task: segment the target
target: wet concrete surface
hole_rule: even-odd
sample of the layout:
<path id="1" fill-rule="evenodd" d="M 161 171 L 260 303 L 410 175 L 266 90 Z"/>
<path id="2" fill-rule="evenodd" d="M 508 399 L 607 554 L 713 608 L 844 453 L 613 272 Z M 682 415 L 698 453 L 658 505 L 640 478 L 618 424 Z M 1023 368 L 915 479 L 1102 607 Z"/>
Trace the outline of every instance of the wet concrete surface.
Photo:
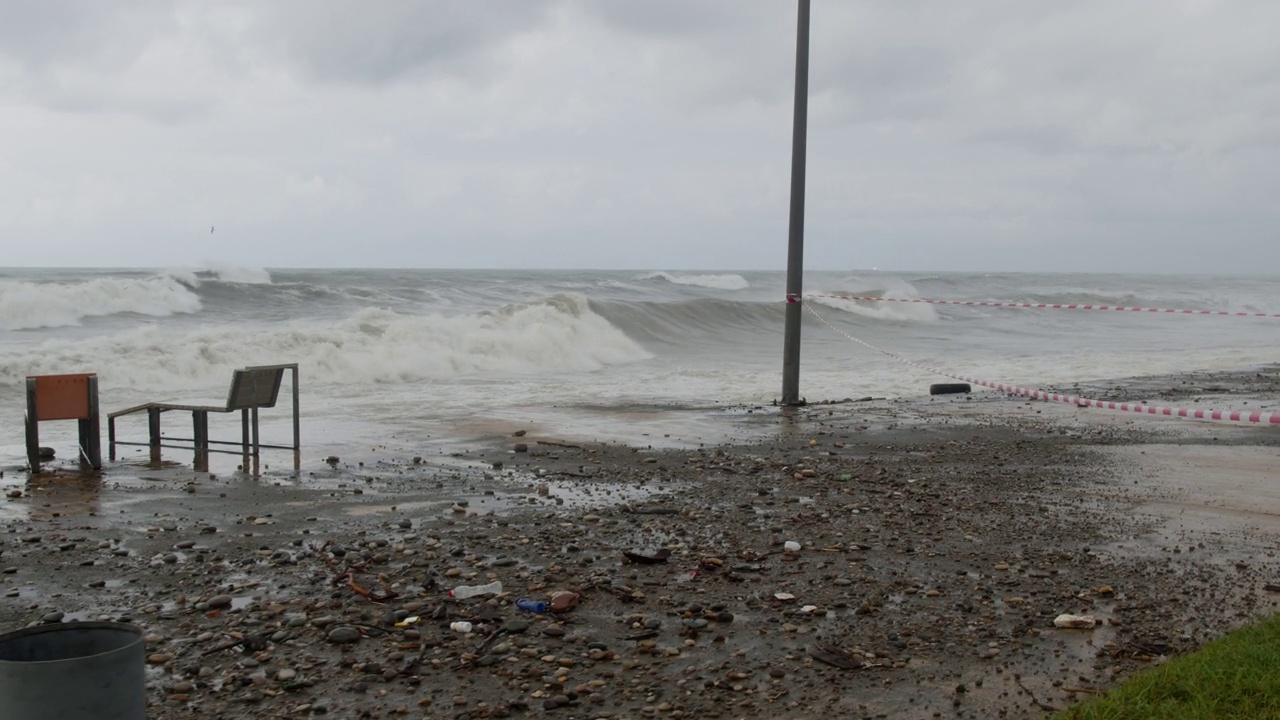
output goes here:
<path id="1" fill-rule="evenodd" d="M 225 459 L 208 474 L 180 464 L 119 463 L 97 478 L 64 472 L 30 478 L 10 470 L 0 481 L 0 620 L 9 628 L 50 620 L 123 619 L 142 624 L 149 637 L 151 717 L 617 717 L 799 717 L 831 712 L 846 717 L 1039 717 L 1276 608 L 1280 525 L 1275 436 L 1250 429 L 1131 417 L 986 395 L 901 402 L 846 403 L 740 413 L 716 443 L 600 443 L 583 434 L 495 434 L 422 458 L 383 448 L 329 462 L 321 447 L 298 474 L 268 467 L 259 478 L 239 472 Z M 530 615 L 512 604 L 519 595 L 547 599 L 558 589 L 581 593 L 578 605 L 563 615 Z M 494 598 L 453 601 L 447 588 L 497 579 L 507 592 Z M 1092 615 L 1100 624 L 1086 631 L 1055 628 L 1061 613 Z M 668 550 L 666 562 L 635 564 L 623 552 Z M 845 652 L 848 668 L 827 663 L 823 647 Z M 389 602 L 370 602 L 351 583 L 375 595 L 395 593 Z M 354 642 L 333 640 L 340 627 L 353 628 Z M 449 630 L 460 619 L 475 625 L 470 635 Z M 421 618 L 399 629 L 394 618 Z"/>

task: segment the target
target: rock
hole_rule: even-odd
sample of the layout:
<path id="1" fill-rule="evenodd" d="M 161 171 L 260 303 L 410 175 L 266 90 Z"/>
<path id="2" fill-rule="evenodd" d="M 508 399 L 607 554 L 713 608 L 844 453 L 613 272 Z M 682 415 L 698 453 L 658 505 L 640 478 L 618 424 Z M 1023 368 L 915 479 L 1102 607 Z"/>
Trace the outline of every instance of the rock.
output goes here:
<path id="1" fill-rule="evenodd" d="M 291 668 L 284 668 L 276 672 L 275 677 L 277 681 L 285 682 L 294 679 L 297 675 L 297 671 Z"/>
<path id="2" fill-rule="evenodd" d="M 550 611 L 554 613 L 561 613 L 566 612 L 577 605 L 579 598 L 579 593 L 566 591 L 555 594 L 551 599 L 549 607 Z"/>
<path id="3" fill-rule="evenodd" d="M 350 626 L 339 626 L 330 631 L 327 635 L 327 640 L 332 643 L 337 644 L 357 643 L 362 637 L 359 630 Z"/>
<path id="4" fill-rule="evenodd" d="M 529 621 L 521 619 L 513 619 L 503 625 L 502 631 L 507 634 L 519 635 L 524 633 L 530 628 L 531 624 Z"/>
<path id="5" fill-rule="evenodd" d="M 1094 628 L 1097 624 L 1097 620 L 1092 616 L 1086 616 L 1067 614 L 1061 614 L 1054 619 L 1054 626 L 1060 628 L 1083 629 Z"/>
<path id="6" fill-rule="evenodd" d="M 41 621 L 43 623 L 52 624 L 57 623 L 61 623 L 66 614 L 60 611 L 53 611 L 42 616 Z"/>
<path id="7" fill-rule="evenodd" d="M 514 452 L 519 453 L 528 453 L 528 445 L 525 443 L 518 443 L 514 445 Z"/>
<path id="8" fill-rule="evenodd" d="M 207 604 L 212 609 L 220 609 L 232 606 L 233 600 L 231 596 L 223 594 L 224 595 L 216 595 L 208 599 Z"/>
<path id="9" fill-rule="evenodd" d="M 55 456 L 55 452 L 54 448 L 42 446 L 38 448 L 38 457 L 43 460 L 53 459 Z"/>

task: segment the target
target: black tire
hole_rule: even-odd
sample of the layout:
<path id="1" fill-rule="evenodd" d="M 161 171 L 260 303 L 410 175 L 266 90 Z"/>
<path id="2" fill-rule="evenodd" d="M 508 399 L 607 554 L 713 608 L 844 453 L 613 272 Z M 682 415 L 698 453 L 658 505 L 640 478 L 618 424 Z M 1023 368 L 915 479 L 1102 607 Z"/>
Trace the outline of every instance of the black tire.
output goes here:
<path id="1" fill-rule="evenodd" d="M 930 385 L 930 395 L 956 394 L 971 393 L 971 385 L 968 383 L 939 383 Z"/>

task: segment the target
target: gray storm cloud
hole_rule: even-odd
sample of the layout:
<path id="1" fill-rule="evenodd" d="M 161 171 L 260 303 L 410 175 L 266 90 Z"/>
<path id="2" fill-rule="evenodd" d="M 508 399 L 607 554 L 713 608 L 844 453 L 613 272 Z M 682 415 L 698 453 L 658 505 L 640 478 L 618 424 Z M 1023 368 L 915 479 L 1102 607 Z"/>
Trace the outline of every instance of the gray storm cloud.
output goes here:
<path id="1" fill-rule="evenodd" d="M 494 0 L 486 2 L 120 2 L 7 3 L 0 11 L 0 223 L 8 265 L 176 265 L 207 259 L 276 266 L 781 268 L 784 260 L 796 5 L 776 0 L 677 2 Z M 813 2 L 807 256 L 813 268 L 1266 272 L 1280 260 L 1277 237 L 1280 53 L 1269 31 L 1280 25 L 1280 6 L 1259 2 Z"/>

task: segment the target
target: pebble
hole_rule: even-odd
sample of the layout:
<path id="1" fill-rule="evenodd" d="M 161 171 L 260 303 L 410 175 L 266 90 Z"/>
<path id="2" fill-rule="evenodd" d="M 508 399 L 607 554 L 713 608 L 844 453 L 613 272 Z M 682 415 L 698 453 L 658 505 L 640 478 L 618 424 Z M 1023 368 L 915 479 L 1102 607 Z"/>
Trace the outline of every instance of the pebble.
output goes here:
<path id="1" fill-rule="evenodd" d="M 229 607 L 232 605 L 233 599 L 230 595 L 221 594 L 210 597 L 207 601 L 208 606 L 212 609 L 219 609 Z"/>
<path id="2" fill-rule="evenodd" d="M 358 629 L 348 626 L 339 626 L 330 631 L 327 636 L 329 642 L 337 644 L 355 643 L 361 640 L 361 634 Z"/>

